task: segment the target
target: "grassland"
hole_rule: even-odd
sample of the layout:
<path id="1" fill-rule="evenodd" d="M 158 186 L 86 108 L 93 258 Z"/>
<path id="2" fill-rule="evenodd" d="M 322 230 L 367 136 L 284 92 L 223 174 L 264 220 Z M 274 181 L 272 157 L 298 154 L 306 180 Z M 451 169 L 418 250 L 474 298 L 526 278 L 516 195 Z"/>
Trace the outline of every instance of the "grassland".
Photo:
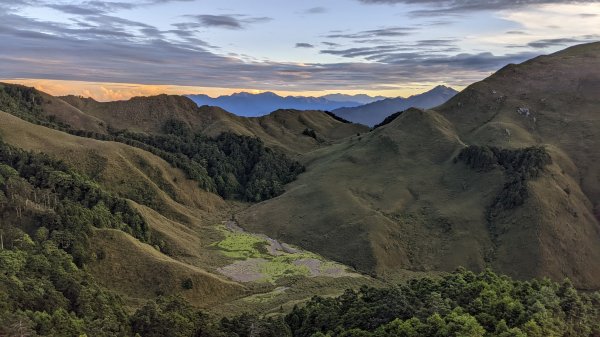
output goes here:
<path id="1" fill-rule="evenodd" d="M 343 265 L 328 260 L 316 254 L 298 249 L 265 236 L 246 232 L 231 223 L 227 225 L 221 225 L 216 228 L 224 235 L 223 239 L 213 245 L 220 250 L 222 254 L 234 261 L 230 264 L 217 269 L 223 274 L 239 282 L 264 282 L 275 284 L 281 279 L 294 276 L 315 277 L 319 276 L 336 278 L 343 277 L 359 277 L 360 275 L 351 272 Z"/>

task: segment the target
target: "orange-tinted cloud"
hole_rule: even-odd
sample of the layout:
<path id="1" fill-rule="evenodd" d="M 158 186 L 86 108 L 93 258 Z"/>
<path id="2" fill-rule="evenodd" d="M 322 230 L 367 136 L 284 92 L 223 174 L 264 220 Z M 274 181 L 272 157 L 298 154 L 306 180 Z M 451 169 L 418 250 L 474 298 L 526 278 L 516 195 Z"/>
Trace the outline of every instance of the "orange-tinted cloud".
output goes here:
<path id="1" fill-rule="evenodd" d="M 244 91 L 254 93 L 264 92 L 260 90 L 240 88 L 223 88 L 165 85 L 151 85 L 124 83 L 109 83 L 38 79 L 0 79 L 3 82 L 20 84 L 33 87 L 55 96 L 74 95 L 89 97 L 99 101 L 106 101 L 125 100 L 137 96 L 149 96 L 161 94 L 183 95 L 188 94 L 205 94 L 214 97 Z M 374 96 L 386 96 L 390 97 L 407 96 L 428 90 L 439 83 L 419 83 L 402 89 L 382 90 L 333 90 L 296 92 L 288 91 L 275 91 L 278 95 L 287 96 L 319 96 L 333 93 L 356 94 L 368 94 Z"/>

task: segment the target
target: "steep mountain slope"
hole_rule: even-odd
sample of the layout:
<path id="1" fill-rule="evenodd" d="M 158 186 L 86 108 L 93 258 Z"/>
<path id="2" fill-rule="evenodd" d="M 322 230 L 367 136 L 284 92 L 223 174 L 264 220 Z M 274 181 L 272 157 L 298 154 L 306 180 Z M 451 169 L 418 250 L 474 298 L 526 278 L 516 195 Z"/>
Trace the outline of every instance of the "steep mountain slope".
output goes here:
<path id="1" fill-rule="evenodd" d="M 568 276 L 581 288 L 600 289 L 600 227 L 598 222 L 599 184 L 598 150 L 600 146 L 600 43 L 575 47 L 553 55 L 540 57 L 519 65 L 510 65 L 489 78 L 468 88 L 435 111 L 407 110 L 390 123 L 363 136 L 312 153 L 304 158 L 308 170 L 278 198 L 252 206 L 239 216 L 243 226 L 262 231 L 379 275 L 392 275 L 401 269 L 430 271 L 449 270 L 461 265 L 476 270 L 489 266 L 504 273 L 522 278 L 546 276 L 558 279 Z M 531 177 L 518 172 L 533 168 L 536 153 L 550 155 L 551 161 L 544 161 Z M 473 145 L 497 147 L 471 148 L 472 158 L 464 148 Z M 532 146 L 544 146 L 545 150 L 522 150 Z"/>
<path id="2" fill-rule="evenodd" d="M 282 97 L 274 93 L 269 92 L 254 94 L 243 92 L 225 96 L 220 96 L 216 98 L 212 98 L 206 95 L 188 95 L 188 97 L 200 106 L 218 106 L 239 116 L 250 117 L 257 117 L 266 115 L 273 111 L 281 109 L 312 110 L 333 110 L 342 107 L 352 107 L 361 105 L 362 103 L 358 101 L 346 100 L 339 100 L 343 97 L 336 96 L 337 99 L 331 100 L 325 97 L 315 97 L 293 96 Z"/>
<path id="3" fill-rule="evenodd" d="M 333 113 L 347 120 L 365 125 L 372 126 L 383 121 L 385 118 L 394 113 L 405 110 L 411 107 L 422 108 L 427 109 L 435 107 L 445 102 L 458 92 L 451 88 L 443 86 L 437 86 L 431 90 L 421 94 L 411 96 L 407 98 L 398 97 L 385 99 L 356 107 L 347 107 L 334 110 Z"/>

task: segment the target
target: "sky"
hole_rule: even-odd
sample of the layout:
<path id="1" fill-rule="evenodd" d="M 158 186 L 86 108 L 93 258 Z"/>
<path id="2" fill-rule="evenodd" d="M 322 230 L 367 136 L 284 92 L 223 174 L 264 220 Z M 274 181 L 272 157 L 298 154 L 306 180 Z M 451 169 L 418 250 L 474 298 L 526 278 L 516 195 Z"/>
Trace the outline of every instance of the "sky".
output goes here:
<path id="1" fill-rule="evenodd" d="M 294 1 L 272 0 L 189 0 L 83 1 L 0 0 L 0 81 L 26 84 L 56 95 L 75 94 L 106 101 L 160 93 L 179 94 L 203 93 L 214 96 L 242 91 L 256 92 L 271 91 L 284 95 L 320 95 L 339 92 L 391 96 L 405 96 L 425 91 L 441 83 L 459 89 L 488 76 L 508 63 L 519 63 L 538 55 L 551 53 L 576 44 L 600 40 L 600 1 L 538 0 L 314 0 Z"/>

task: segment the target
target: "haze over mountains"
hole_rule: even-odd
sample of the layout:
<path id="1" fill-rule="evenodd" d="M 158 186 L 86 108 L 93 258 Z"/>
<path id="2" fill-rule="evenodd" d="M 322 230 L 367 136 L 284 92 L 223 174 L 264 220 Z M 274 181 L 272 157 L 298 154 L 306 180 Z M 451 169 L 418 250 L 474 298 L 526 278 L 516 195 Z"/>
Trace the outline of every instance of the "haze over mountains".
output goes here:
<path id="1" fill-rule="evenodd" d="M 333 113 L 347 120 L 369 126 L 373 126 L 381 122 L 387 117 L 394 113 L 402 111 L 412 107 L 426 109 L 433 108 L 446 102 L 459 92 L 446 86 L 437 86 L 429 91 L 405 98 L 401 97 L 393 98 L 389 98 L 369 103 L 361 106 L 340 108 L 333 111 Z"/>
<path id="2" fill-rule="evenodd" d="M 336 102 L 354 102 L 362 104 L 366 104 L 385 99 L 388 97 L 380 96 L 371 96 L 364 94 L 349 95 L 345 94 L 336 94 L 329 94 L 320 97 Z"/>
<path id="3" fill-rule="evenodd" d="M 250 117 L 264 116 L 278 109 L 317 110 L 330 111 L 342 107 L 353 107 L 377 100 L 378 98 L 365 95 L 357 96 L 340 95 L 317 97 L 312 97 L 292 96 L 282 97 L 274 93 L 270 92 L 255 94 L 244 92 L 213 98 L 206 95 L 189 95 L 187 96 L 199 105 L 217 106 L 239 116 Z"/>
<path id="4" fill-rule="evenodd" d="M 454 89 L 443 86 L 437 86 L 429 91 L 408 97 L 387 98 L 380 96 L 374 97 L 362 94 L 356 95 L 332 94 L 319 97 L 288 96 L 282 97 L 271 92 L 253 94 L 245 92 L 214 98 L 204 95 L 191 95 L 187 96 L 200 106 L 206 105 L 211 106 L 216 106 L 240 116 L 247 117 L 256 117 L 266 115 L 276 110 L 283 109 L 332 111 L 337 115 L 351 122 L 372 126 L 383 121 L 387 116 L 411 107 L 426 108 L 432 108 L 445 102 L 457 93 Z"/>

